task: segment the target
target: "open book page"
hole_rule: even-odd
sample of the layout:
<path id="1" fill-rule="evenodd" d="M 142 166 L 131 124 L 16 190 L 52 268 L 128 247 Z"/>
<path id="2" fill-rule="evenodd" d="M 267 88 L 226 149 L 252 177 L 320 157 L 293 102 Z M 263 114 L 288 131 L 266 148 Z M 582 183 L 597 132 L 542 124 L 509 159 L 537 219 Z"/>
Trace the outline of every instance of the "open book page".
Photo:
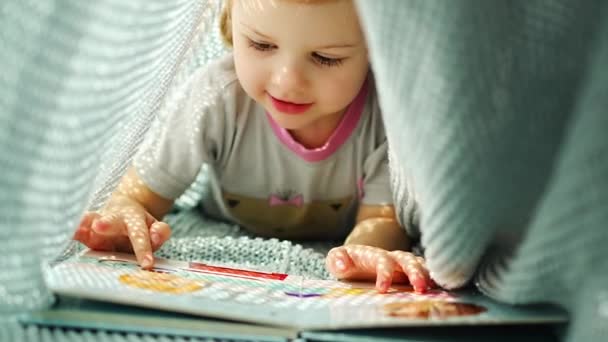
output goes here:
<path id="1" fill-rule="evenodd" d="M 144 271 L 137 266 L 134 256 L 129 254 L 86 251 L 81 254 L 49 267 L 45 270 L 45 279 L 49 287 L 56 293 L 70 296 L 237 321 L 302 330 L 414 326 L 418 327 L 443 325 L 557 323 L 567 321 L 567 316 L 560 310 L 547 306 L 516 307 L 499 304 L 476 292 L 449 292 L 441 290 L 431 290 L 423 294 L 415 293 L 410 286 L 396 285 L 386 294 L 377 294 L 372 283 L 350 283 L 338 281 L 313 279 L 292 275 L 233 268 L 194 262 L 157 259 L 154 270 Z"/>

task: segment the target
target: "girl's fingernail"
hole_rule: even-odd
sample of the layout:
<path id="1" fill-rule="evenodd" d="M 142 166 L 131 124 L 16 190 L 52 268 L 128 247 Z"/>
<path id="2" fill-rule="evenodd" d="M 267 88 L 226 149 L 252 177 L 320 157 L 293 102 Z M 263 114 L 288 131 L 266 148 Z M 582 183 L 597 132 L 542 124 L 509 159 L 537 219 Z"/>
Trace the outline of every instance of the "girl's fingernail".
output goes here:
<path id="1" fill-rule="evenodd" d="M 377 289 L 382 292 L 385 292 L 389 286 L 389 285 L 388 281 L 377 281 L 376 286 Z"/>
<path id="2" fill-rule="evenodd" d="M 98 219 L 93 224 L 96 230 L 100 231 L 104 231 L 108 229 L 110 224 L 106 219 L 102 218 Z"/>
<path id="3" fill-rule="evenodd" d="M 423 293 L 427 290 L 427 286 L 426 281 L 422 278 L 421 278 L 415 277 L 417 278 L 412 279 L 411 283 L 414 288 L 415 292 L 419 293 Z"/>
<path id="4" fill-rule="evenodd" d="M 141 268 L 148 268 L 152 267 L 153 263 L 153 258 L 151 254 L 147 254 L 144 258 L 142 262 Z"/>
<path id="5" fill-rule="evenodd" d="M 342 271 L 346 270 L 346 266 L 343 260 L 339 259 L 337 261 L 336 259 L 335 265 L 338 270 Z"/>

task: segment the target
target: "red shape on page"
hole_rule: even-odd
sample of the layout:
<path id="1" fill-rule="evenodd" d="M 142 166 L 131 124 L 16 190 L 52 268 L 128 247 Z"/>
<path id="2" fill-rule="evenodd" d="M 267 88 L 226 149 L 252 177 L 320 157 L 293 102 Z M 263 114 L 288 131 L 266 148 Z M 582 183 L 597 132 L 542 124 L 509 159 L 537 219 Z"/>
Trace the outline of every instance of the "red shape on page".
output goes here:
<path id="1" fill-rule="evenodd" d="M 228 268 L 228 267 L 213 266 L 195 262 L 189 262 L 189 271 L 204 273 L 226 275 L 243 278 L 254 279 L 281 280 L 281 281 L 287 278 L 288 274 L 274 273 L 269 273 L 257 271 Z"/>

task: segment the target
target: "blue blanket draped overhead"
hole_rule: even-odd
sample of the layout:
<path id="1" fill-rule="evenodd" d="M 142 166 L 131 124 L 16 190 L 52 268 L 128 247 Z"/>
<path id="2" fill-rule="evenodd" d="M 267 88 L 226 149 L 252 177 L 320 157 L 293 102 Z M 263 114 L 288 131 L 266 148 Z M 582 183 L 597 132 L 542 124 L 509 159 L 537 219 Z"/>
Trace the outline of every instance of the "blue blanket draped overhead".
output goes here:
<path id="1" fill-rule="evenodd" d="M 374 1 L 358 0 L 364 22 L 388 134 L 397 204 L 402 208 L 402 217 L 411 232 L 419 233 L 432 274 L 438 282 L 448 287 L 457 287 L 474 276 L 479 287 L 490 296 L 512 303 L 555 302 L 566 307 L 574 314 L 569 336 L 572 341 L 597 340 L 608 335 L 608 109 L 608 4 L 602 1 L 412 1 L 392 0 Z"/>
<path id="2" fill-rule="evenodd" d="M 453 289 L 471 280 L 489 296 L 510 303 L 552 302 L 567 307 L 573 318 L 563 338 L 570 341 L 596 341 L 608 334 L 608 137 L 608 3 L 601 1 L 361 0 L 357 1 L 368 43 L 388 133 L 395 198 L 401 219 L 409 232 L 420 237 L 432 274 L 438 282 Z M 75 0 L 2 0 L 0 8 L 0 262 L 0 340 L 63 340 L 67 338 L 98 340 L 148 340 L 152 336 L 110 334 L 89 335 L 54 329 L 25 330 L 14 322 L 19 313 L 48 305 L 50 297 L 43 285 L 39 264 L 62 252 L 84 208 L 100 206 L 125 169 L 164 94 L 192 70 L 223 52 L 215 27 L 220 0 L 131 1 L 113 0 L 85 1 Z M 250 251 L 252 256 L 237 254 L 252 263 L 261 262 L 257 249 L 281 247 L 282 255 L 264 257 L 295 272 L 322 273 L 322 260 L 293 245 L 234 237 L 238 228 L 222 227 L 218 246 Z M 177 235 L 194 236 L 201 223 L 186 213 L 172 220 Z M 204 250 L 200 237 L 196 240 L 176 239 L 164 253 L 171 255 L 190 241 L 197 241 Z M 198 184 L 178 204 L 186 208 L 196 202 Z M 231 257 L 236 254 L 188 250 L 196 254 Z"/>

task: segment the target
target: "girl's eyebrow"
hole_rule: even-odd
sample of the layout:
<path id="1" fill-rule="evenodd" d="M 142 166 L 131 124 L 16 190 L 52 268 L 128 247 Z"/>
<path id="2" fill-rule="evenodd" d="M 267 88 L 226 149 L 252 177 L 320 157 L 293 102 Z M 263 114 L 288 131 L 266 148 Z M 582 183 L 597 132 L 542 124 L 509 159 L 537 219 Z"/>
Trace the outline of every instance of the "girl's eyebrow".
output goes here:
<path id="1" fill-rule="evenodd" d="M 272 38 L 271 37 L 260 32 L 246 24 L 241 21 L 239 23 L 247 29 L 257 35 L 263 38 L 270 40 L 272 40 Z"/>
<path id="2" fill-rule="evenodd" d="M 334 44 L 318 47 L 319 50 L 331 49 L 344 48 L 352 48 L 357 47 L 361 44 L 358 42 L 356 43 L 352 43 L 338 44 Z"/>

